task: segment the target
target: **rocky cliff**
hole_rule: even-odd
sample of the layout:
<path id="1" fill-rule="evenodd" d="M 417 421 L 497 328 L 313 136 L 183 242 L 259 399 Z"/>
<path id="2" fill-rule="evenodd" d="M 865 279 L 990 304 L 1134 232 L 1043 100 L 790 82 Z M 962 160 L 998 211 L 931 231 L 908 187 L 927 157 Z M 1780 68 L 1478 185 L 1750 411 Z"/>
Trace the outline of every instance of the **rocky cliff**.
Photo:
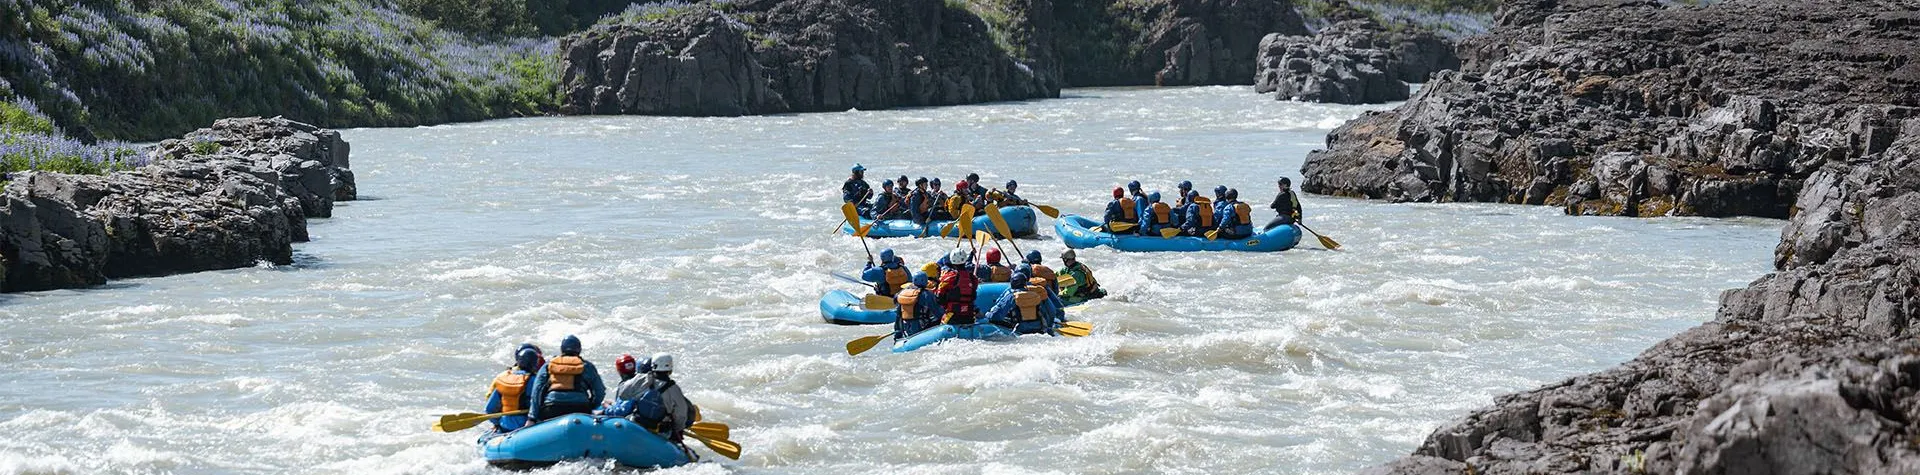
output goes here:
<path id="1" fill-rule="evenodd" d="M 1618 367 L 1509 396 L 1438 429 L 1410 456 L 1367 471 L 1374 474 L 1669 473 L 1704 474 L 1831 473 L 1920 473 L 1920 348 L 1912 329 L 1920 313 L 1920 114 L 1913 114 L 1918 69 L 1911 63 L 1920 8 L 1910 3 L 1750 0 L 1687 8 L 1623 1 L 1515 2 L 1500 14 L 1502 24 L 1490 37 L 1468 45 L 1468 68 L 1397 110 L 1366 117 L 1341 129 L 1307 167 L 1322 191 L 1416 199 L 1470 199 L 1489 196 L 1516 177 L 1541 178 L 1555 189 L 1514 190 L 1524 196 L 1553 195 L 1572 212 L 1790 215 L 1775 254 L 1777 271 L 1724 295 L 1714 320 L 1668 339 Z"/>
<path id="2" fill-rule="evenodd" d="M 1349 104 L 1381 103 L 1408 99 L 1409 83 L 1425 82 L 1433 73 L 1460 68 L 1460 62 L 1451 43 L 1430 31 L 1409 27 L 1390 29 L 1371 18 L 1357 13 L 1334 23 L 1311 36 L 1272 33 L 1262 39 L 1255 62 L 1255 91 L 1261 93 L 1274 93 L 1276 99 Z"/>
<path id="3" fill-rule="evenodd" d="M 1565 206 L 1571 213 L 1642 216 L 1677 214 L 1716 216 L 1749 215 L 1785 218 L 1806 179 L 1824 164 L 1883 153 L 1920 100 L 1920 32 L 1912 2 L 1738 1 L 1691 7 L 1649 1 L 1569 0 L 1557 2 L 1513 2 L 1498 14 L 1495 31 L 1462 44 L 1463 71 L 1439 75 L 1402 107 L 1349 122 L 1329 136 L 1327 150 L 1311 153 L 1303 170 L 1306 192 L 1410 201 L 1484 201 Z"/>
<path id="4" fill-rule="evenodd" d="M 182 139 L 164 141 L 148 151 L 149 164 L 136 170 L 105 175 L 76 175 L 42 172 L 18 172 L 0 195 L 0 266 L 5 272 L 0 291 L 12 292 L 89 286 L 104 283 L 106 279 L 253 266 L 260 261 L 291 264 L 291 243 L 307 240 L 306 218 L 330 216 L 334 201 L 354 199 L 356 192 L 347 160 L 348 146 L 336 132 L 284 119 L 223 119 Z"/>

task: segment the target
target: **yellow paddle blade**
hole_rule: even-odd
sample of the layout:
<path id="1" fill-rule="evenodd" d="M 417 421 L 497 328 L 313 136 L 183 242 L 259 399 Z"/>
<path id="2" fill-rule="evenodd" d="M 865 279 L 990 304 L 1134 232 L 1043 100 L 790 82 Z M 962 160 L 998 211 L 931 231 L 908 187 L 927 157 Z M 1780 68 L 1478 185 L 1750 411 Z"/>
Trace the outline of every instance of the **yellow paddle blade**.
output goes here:
<path id="1" fill-rule="evenodd" d="M 1067 327 L 1078 328 L 1090 331 L 1095 327 L 1091 322 L 1075 321 L 1068 321 L 1063 323 L 1063 327 Z"/>
<path id="2" fill-rule="evenodd" d="M 1210 230 L 1205 233 L 1206 238 L 1209 240 L 1217 240 L 1219 234 L 1219 230 Z"/>
<path id="3" fill-rule="evenodd" d="M 987 213 L 990 220 L 1000 233 L 1000 236 L 1005 239 L 1013 239 L 1011 229 L 997 206 L 987 206 Z"/>
<path id="4" fill-rule="evenodd" d="M 849 355 L 858 355 L 872 349 L 883 340 L 892 336 L 891 334 L 884 334 L 874 336 L 864 337 L 850 341 L 846 345 L 846 350 Z"/>
<path id="5" fill-rule="evenodd" d="M 699 441 L 718 454 L 731 459 L 738 460 L 741 454 L 742 450 L 741 446 L 729 440 L 709 438 L 695 432 L 688 432 L 685 434 Z"/>
<path id="6" fill-rule="evenodd" d="M 1176 236 L 1180 233 L 1179 229 L 1173 228 L 1166 228 L 1161 230 L 1160 231 L 1160 235 L 1164 238 L 1171 238 Z"/>
<path id="7" fill-rule="evenodd" d="M 730 439 L 730 427 L 725 424 L 714 422 L 697 422 L 688 429 L 689 432 L 694 433 L 706 438 L 723 440 Z"/>
<path id="8" fill-rule="evenodd" d="M 482 424 L 490 420 L 501 417 L 526 414 L 526 410 L 520 410 L 493 414 L 465 413 L 446 415 L 442 416 L 433 426 L 433 430 L 437 432 L 455 432 L 465 430 Z"/>
<path id="9" fill-rule="evenodd" d="M 1331 250 L 1338 250 L 1341 246 L 1340 244 L 1332 239 L 1325 236 L 1320 236 L 1316 235 L 1319 239 L 1319 241 L 1324 248 Z"/>
<path id="10" fill-rule="evenodd" d="M 893 298 L 878 295 L 870 294 L 864 297 L 863 305 L 866 309 L 873 310 L 893 310 L 897 305 Z"/>
<path id="11" fill-rule="evenodd" d="M 1090 335 L 1090 329 L 1067 326 L 1064 326 L 1057 329 L 1057 332 L 1064 336 L 1075 337 L 1084 337 Z"/>
<path id="12" fill-rule="evenodd" d="M 1090 231 L 1096 233 L 1103 232 L 1104 228 L 1103 226 L 1095 226 L 1091 228 L 1090 227 Z"/>
<path id="13" fill-rule="evenodd" d="M 865 226 L 857 228 L 856 237 L 866 238 L 871 230 L 877 223 L 870 223 Z"/>
<path id="14" fill-rule="evenodd" d="M 961 216 L 959 216 L 956 222 L 959 227 L 959 232 L 958 236 L 970 236 L 974 233 L 973 226 L 973 220 L 977 210 L 970 204 L 963 207 Z"/>
<path id="15" fill-rule="evenodd" d="M 1047 215 L 1050 218 L 1059 218 L 1059 212 L 1057 208 L 1046 205 L 1035 204 L 1033 206 L 1043 214 Z"/>
<path id="16" fill-rule="evenodd" d="M 1077 279 L 1067 274 L 1056 274 L 1056 284 L 1061 287 L 1069 287 L 1074 285 L 1077 283 Z"/>
<path id="17" fill-rule="evenodd" d="M 1116 231 L 1123 232 L 1134 228 L 1137 225 L 1130 223 L 1109 223 L 1108 225 L 1109 229 Z"/>
<path id="18" fill-rule="evenodd" d="M 841 208 L 845 221 L 850 224 L 856 229 L 860 229 L 860 218 L 857 211 L 856 205 L 853 203 L 843 203 Z"/>

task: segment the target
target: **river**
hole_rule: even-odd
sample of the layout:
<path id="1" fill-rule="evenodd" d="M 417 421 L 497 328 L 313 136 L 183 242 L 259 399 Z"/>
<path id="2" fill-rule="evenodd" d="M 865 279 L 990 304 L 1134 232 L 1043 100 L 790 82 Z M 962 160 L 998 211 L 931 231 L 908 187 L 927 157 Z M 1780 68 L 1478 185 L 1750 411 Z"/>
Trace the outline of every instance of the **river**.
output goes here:
<path id="1" fill-rule="evenodd" d="M 855 161 L 870 167 L 869 178 L 936 175 L 949 185 L 974 171 L 996 185 L 1017 178 L 1025 197 L 1073 213 L 1098 213 L 1112 188 L 1133 178 L 1165 191 L 1182 179 L 1238 187 L 1263 217 L 1277 177 L 1292 176 L 1330 129 L 1370 108 L 1277 102 L 1236 87 L 1068 90 L 1057 100 L 939 108 L 734 118 L 583 117 L 519 119 L 431 127 L 346 130 L 363 198 L 312 224 L 313 241 L 296 247 L 296 264 L 111 282 L 105 287 L 0 296 L 0 387 L 0 473 L 489 473 L 467 434 L 430 433 L 435 414 L 479 410 L 486 384 L 523 340 L 554 350 L 563 335 L 578 334 L 608 379 L 618 353 L 673 352 L 678 379 L 709 418 L 730 423 L 746 457 L 664 473 L 1348 473 L 1411 451 L 1436 426 L 1504 394 L 1615 365 L 1667 336 L 1711 318 L 1720 292 L 1766 273 L 1781 222 L 1753 219 L 1568 217 L 1556 208 L 1482 204 L 1400 204 L 1303 195 L 1307 223 L 1346 246 L 1329 253 L 1311 242 L 1282 253 L 1122 254 L 1103 249 L 1079 252 L 1115 297 L 1073 312 L 1098 326 L 1090 338 L 951 343 L 909 354 L 844 354 L 845 341 L 884 330 L 822 324 L 815 301 L 830 289 L 852 288 L 826 272 L 855 269 L 867 260 L 858 240 L 835 234 L 839 184 Z M 912 262 L 930 260 L 951 242 L 884 240 Z M 604 467 L 568 463 L 542 473 L 603 473 Z M 1056 264 L 1058 240 L 1024 240 Z"/>

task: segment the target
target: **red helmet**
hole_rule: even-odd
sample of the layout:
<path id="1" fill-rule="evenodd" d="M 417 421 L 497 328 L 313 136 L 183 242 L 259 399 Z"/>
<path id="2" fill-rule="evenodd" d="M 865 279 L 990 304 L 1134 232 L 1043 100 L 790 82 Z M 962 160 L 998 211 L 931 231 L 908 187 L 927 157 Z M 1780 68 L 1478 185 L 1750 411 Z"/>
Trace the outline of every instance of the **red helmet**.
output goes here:
<path id="1" fill-rule="evenodd" d="M 637 374 L 637 364 L 635 358 L 628 354 L 623 354 L 616 359 L 615 363 L 617 370 L 622 377 L 629 377 Z"/>
<path id="2" fill-rule="evenodd" d="M 1117 199 L 1124 197 L 1124 192 L 1123 188 L 1117 187 L 1113 190 L 1113 197 Z"/>
<path id="3" fill-rule="evenodd" d="M 986 261 L 990 264 L 997 264 L 1001 261 L 1002 255 L 998 249 L 994 248 L 986 249 L 985 255 Z"/>
<path id="4" fill-rule="evenodd" d="M 969 182 L 963 180 L 956 183 L 956 191 L 963 191 L 969 189 Z"/>

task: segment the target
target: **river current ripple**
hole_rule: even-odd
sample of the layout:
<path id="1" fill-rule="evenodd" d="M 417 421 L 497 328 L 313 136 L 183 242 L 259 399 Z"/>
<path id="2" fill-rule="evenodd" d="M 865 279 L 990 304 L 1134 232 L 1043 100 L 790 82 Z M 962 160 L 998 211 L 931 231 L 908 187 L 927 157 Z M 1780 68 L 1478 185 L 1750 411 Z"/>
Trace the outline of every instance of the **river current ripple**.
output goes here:
<path id="1" fill-rule="evenodd" d="M 1069 90 L 1058 100 L 940 108 L 736 118 L 572 117 L 346 132 L 364 198 L 313 224 L 313 242 L 296 247 L 296 264 L 114 282 L 102 288 L 0 296 L 0 412 L 0 473 L 489 473 L 467 434 L 428 432 L 434 414 L 478 410 L 488 380 L 523 340 L 553 349 L 562 336 L 577 333 L 607 376 L 618 353 L 674 352 L 682 384 L 710 418 L 730 423 L 747 456 L 664 473 L 1346 473 L 1407 453 L 1439 424 L 1504 394 L 1617 364 L 1663 338 L 1711 317 L 1719 293 L 1765 273 L 1779 221 L 1567 217 L 1554 208 L 1479 204 L 1397 204 L 1304 195 L 1307 222 L 1347 245 L 1340 253 L 1303 246 L 1274 254 L 1080 252 L 1115 297 L 1074 312 L 1099 326 L 1091 338 L 951 343 L 910 354 L 844 355 L 843 342 L 882 330 L 823 324 L 815 302 L 825 291 L 851 287 L 826 275 L 866 261 L 858 241 L 834 234 L 838 184 L 854 161 L 868 166 L 872 177 L 939 175 L 949 185 L 971 171 L 997 184 L 1018 178 L 1025 197 L 1078 213 L 1097 213 L 1114 185 L 1136 178 L 1163 191 L 1188 178 L 1204 189 L 1226 183 L 1263 207 L 1276 177 L 1293 176 L 1327 131 L 1370 108 L 1276 102 L 1239 87 Z M 921 263 L 950 246 L 939 241 L 877 242 Z M 566 463 L 544 473 L 603 473 L 605 467 Z M 1054 263 L 1058 240 L 1026 240 Z"/>

